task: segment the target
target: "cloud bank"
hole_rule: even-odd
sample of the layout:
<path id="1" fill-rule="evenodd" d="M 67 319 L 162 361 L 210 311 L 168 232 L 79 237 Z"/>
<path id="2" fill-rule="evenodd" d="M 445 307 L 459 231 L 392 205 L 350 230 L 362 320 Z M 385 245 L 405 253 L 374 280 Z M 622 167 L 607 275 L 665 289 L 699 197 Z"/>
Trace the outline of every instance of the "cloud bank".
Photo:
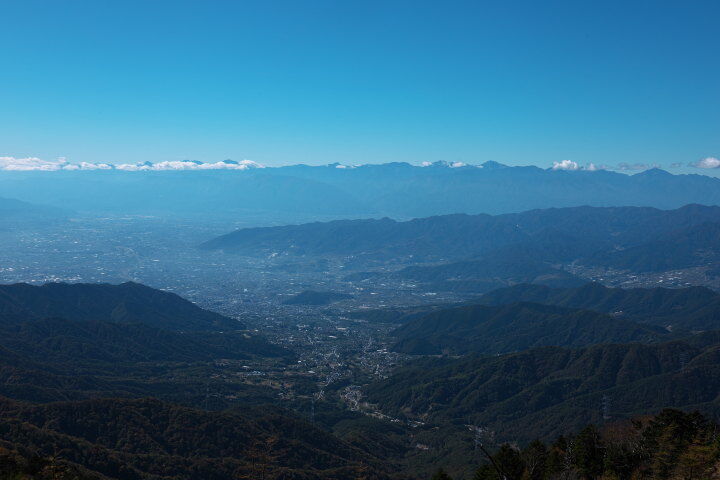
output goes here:
<path id="1" fill-rule="evenodd" d="M 35 157 L 31 157 L 19 158 L 7 156 L 2 156 L 0 159 L 0 170 L 15 171 L 30 171 L 34 170 L 45 171 L 50 171 L 61 170 L 64 166 L 69 165 L 64 158 L 61 157 L 54 161 L 48 161 Z"/>
<path id="2" fill-rule="evenodd" d="M 49 171 L 106 170 L 137 171 L 203 170 L 246 170 L 254 168 L 264 168 L 264 166 L 249 160 L 236 161 L 228 160 L 211 163 L 187 160 L 179 161 L 165 161 L 156 163 L 148 162 L 132 164 L 120 164 L 116 165 L 105 163 L 92 163 L 88 162 L 72 163 L 61 157 L 53 161 L 44 160 L 36 157 L 26 157 L 22 158 L 7 156 L 2 156 L 0 160 L 0 170 L 9 171 Z"/>
<path id="3" fill-rule="evenodd" d="M 0 171 L 70 171 L 115 170 L 131 172 L 150 171 L 193 171 L 216 170 L 246 170 L 258 168 L 265 168 L 265 166 L 250 160 L 235 161 L 231 160 L 225 160 L 217 162 L 206 162 L 190 160 L 114 164 L 85 162 L 71 163 L 63 157 L 52 160 L 46 160 L 36 157 L 24 157 L 0 156 Z M 614 165 L 588 163 L 584 165 L 572 160 L 567 159 L 560 161 L 555 161 L 550 169 L 554 171 L 599 171 L 604 170 L 634 172 L 662 167 L 656 164 L 640 163 L 621 163 Z M 437 162 L 421 162 L 421 167 L 468 168 L 482 168 L 493 161 L 482 165 L 476 165 L 458 162 L 435 161 Z M 707 157 L 698 161 L 687 164 L 692 167 L 704 169 L 720 169 L 720 159 L 713 157 Z M 363 165 L 345 165 L 338 163 L 334 163 L 327 166 L 342 169 L 352 169 Z M 681 168 L 683 163 L 672 163 L 669 168 Z"/>
<path id="4" fill-rule="evenodd" d="M 591 163 L 583 166 L 576 162 L 571 160 L 565 160 L 553 162 L 552 170 L 579 171 L 597 171 L 604 170 L 630 172 L 637 171 L 637 172 L 656 168 L 661 168 L 660 164 L 642 163 L 631 163 L 623 162 L 616 165 L 598 165 Z M 677 168 L 682 164 L 671 164 L 670 168 Z"/>
<path id="5" fill-rule="evenodd" d="M 582 166 L 576 162 L 571 160 L 563 160 L 558 162 L 557 161 L 553 162 L 552 170 L 557 170 L 576 171 L 580 170 L 589 171 L 609 170 L 614 169 L 608 166 L 604 165 L 597 165 L 593 163 L 590 163 L 584 166 Z"/>
<path id="6" fill-rule="evenodd" d="M 211 163 L 196 161 L 182 160 L 184 161 L 166 161 L 155 163 L 148 162 L 135 164 L 120 164 L 115 166 L 116 169 L 126 171 L 157 171 L 180 170 L 246 170 L 254 168 L 264 168 L 264 166 L 249 160 L 238 161 L 227 160 Z"/>
<path id="7" fill-rule="evenodd" d="M 689 164 L 692 166 L 697 168 L 710 169 L 720 168 L 720 159 L 712 157 L 708 157 L 703 159 L 696 162 Z"/>

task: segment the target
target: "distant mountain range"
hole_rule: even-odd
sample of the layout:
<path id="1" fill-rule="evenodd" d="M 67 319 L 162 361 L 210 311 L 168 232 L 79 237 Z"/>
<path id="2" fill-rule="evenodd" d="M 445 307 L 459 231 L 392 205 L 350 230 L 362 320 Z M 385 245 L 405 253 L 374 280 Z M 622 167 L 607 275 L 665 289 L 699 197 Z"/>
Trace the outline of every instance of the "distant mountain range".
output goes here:
<path id="1" fill-rule="evenodd" d="M 502 215 L 447 215 L 400 222 L 389 219 L 332 221 L 278 227 L 246 228 L 213 239 L 203 244 L 201 248 L 245 255 L 273 255 L 320 257 L 340 257 L 354 272 L 346 277 L 350 281 L 394 279 L 427 284 L 428 289 L 483 293 L 499 287 L 522 283 L 534 283 L 557 287 L 579 286 L 583 282 L 565 269 L 568 265 L 607 268 L 639 273 L 702 267 L 713 275 L 720 263 L 720 207 L 688 205 L 673 211 L 639 207 L 581 207 L 557 208 Z M 410 265 L 398 270 L 385 268 L 365 273 L 357 270 L 387 264 Z"/>
<path id="2" fill-rule="evenodd" d="M 253 168 L 232 170 L 160 171 L 131 172 L 114 170 L 38 172 L 0 172 L 0 191 L 3 195 L 36 203 L 56 205 L 86 213 L 110 213 L 188 216 L 242 220 L 263 214 L 274 220 L 298 218 L 385 216 L 404 218 L 461 213 L 473 214 L 484 213 L 497 214 L 542 208 L 580 206 L 648 206 L 669 209 L 692 203 L 720 204 L 720 179 L 699 175 L 674 175 L 662 170 L 653 169 L 633 175 L 607 171 L 575 171 L 547 170 L 536 167 L 509 167 L 491 161 L 479 166 L 454 166 L 439 162 L 425 167 L 394 163 L 343 168 L 339 165 L 317 166 L 299 165 L 275 168 Z"/>
<path id="3" fill-rule="evenodd" d="M 626 247 L 642 244 L 661 235 L 674 235 L 687 229 L 704 228 L 709 224 L 720 223 L 720 207 L 689 205 L 675 210 L 633 207 L 589 207 L 557 208 L 502 215 L 451 215 L 430 217 L 401 222 L 385 218 L 377 220 L 343 220 L 274 227 L 248 228 L 235 231 L 204 243 L 202 248 L 249 254 L 268 252 L 313 255 L 361 255 L 464 259 L 510 248 L 514 254 L 535 254 L 551 260 L 569 260 L 589 255 L 605 247 Z"/>

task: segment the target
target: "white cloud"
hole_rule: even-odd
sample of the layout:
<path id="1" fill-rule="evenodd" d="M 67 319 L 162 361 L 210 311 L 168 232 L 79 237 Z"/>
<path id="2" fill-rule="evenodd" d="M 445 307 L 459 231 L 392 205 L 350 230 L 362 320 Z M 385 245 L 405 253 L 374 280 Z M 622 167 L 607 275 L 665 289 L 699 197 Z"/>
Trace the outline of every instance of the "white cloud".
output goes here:
<path id="1" fill-rule="evenodd" d="M 720 168 L 720 159 L 712 157 L 708 157 L 691 164 L 693 166 L 699 168 L 707 169 Z"/>
<path id="2" fill-rule="evenodd" d="M 434 162 L 425 161 L 421 162 L 420 166 L 425 167 L 436 167 L 457 168 L 469 166 L 467 163 L 458 161 L 450 162 L 443 160 L 439 160 Z"/>
<path id="3" fill-rule="evenodd" d="M 28 157 L 20 158 L 8 156 L 2 156 L 0 159 L 0 170 L 15 171 L 31 171 L 35 170 L 42 171 L 53 171 L 60 170 L 67 163 L 64 157 L 59 158 L 54 161 L 46 161 L 36 157 Z"/>
<path id="4" fill-rule="evenodd" d="M 55 171 L 64 170 L 68 171 L 87 170 L 110 170 L 114 169 L 126 171 L 153 171 L 176 170 L 246 170 L 254 168 L 265 168 L 261 164 L 248 160 L 237 161 L 227 160 L 210 163 L 189 160 L 175 161 L 164 161 L 156 163 L 148 162 L 133 164 L 124 163 L 116 165 L 105 163 L 94 163 L 88 162 L 70 163 L 63 156 L 52 162 L 35 157 L 18 158 L 9 156 L 1 156 L 0 161 L 0 170 L 11 171 Z"/>
<path id="5" fill-rule="evenodd" d="M 200 169 L 200 165 L 194 162 L 190 161 L 163 161 L 147 166 L 152 170 L 196 170 Z"/>
<path id="6" fill-rule="evenodd" d="M 71 163 L 64 157 L 60 157 L 55 160 L 44 160 L 37 157 L 28 157 L 20 158 L 8 156 L 0 157 L 0 171 L 58 171 L 63 170 L 67 171 L 84 170 L 111 169 L 115 167 L 105 163 L 94 163 L 82 162 L 78 164 Z"/>
<path id="7" fill-rule="evenodd" d="M 552 170 L 567 170 L 574 171 L 580 169 L 579 163 L 569 160 L 563 160 L 559 162 L 553 162 Z"/>
<path id="8" fill-rule="evenodd" d="M 552 170 L 580 171 L 586 171 L 593 172 L 605 170 L 612 170 L 613 167 L 603 164 L 596 164 L 591 162 L 585 165 L 581 165 L 575 161 L 569 160 L 565 160 L 558 162 L 553 162 Z"/>
<path id="9" fill-rule="evenodd" d="M 147 165 L 135 164 L 117 164 L 116 166 L 115 164 L 115 169 L 119 170 L 128 171 L 132 171 L 149 170 L 149 167 Z"/>
<path id="10" fill-rule="evenodd" d="M 106 170 L 113 169 L 113 166 L 109 164 L 103 163 L 95 163 L 81 162 L 79 165 L 81 170 L 99 170 L 97 169 Z"/>
<path id="11" fill-rule="evenodd" d="M 154 171 L 177 170 L 246 170 L 256 168 L 264 168 L 264 166 L 255 162 L 248 160 L 243 160 L 239 162 L 233 161 L 223 161 L 211 163 L 207 163 L 196 161 L 184 160 L 182 161 L 166 161 L 155 163 L 151 163 L 147 162 L 142 164 L 128 165 L 129 164 L 118 165 L 116 168 L 127 170 L 150 170 Z"/>
<path id="12" fill-rule="evenodd" d="M 572 160 L 565 160 L 558 162 L 553 162 L 552 170 L 579 171 L 589 171 L 593 172 L 603 170 L 636 171 L 647 170 L 653 168 L 659 168 L 659 166 L 655 164 L 636 163 L 632 164 L 628 163 L 621 163 L 615 166 L 610 165 L 590 163 L 584 166 Z"/>

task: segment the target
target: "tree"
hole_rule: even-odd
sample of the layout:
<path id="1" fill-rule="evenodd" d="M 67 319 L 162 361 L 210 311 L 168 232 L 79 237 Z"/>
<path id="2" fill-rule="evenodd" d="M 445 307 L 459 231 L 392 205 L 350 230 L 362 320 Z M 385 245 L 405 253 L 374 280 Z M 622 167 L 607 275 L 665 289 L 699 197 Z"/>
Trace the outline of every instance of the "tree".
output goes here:
<path id="1" fill-rule="evenodd" d="M 544 477 L 545 468 L 548 456 L 548 451 L 546 446 L 538 440 L 534 440 L 521 454 L 525 469 L 523 476 L 523 480 L 540 480 Z"/>
<path id="2" fill-rule="evenodd" d="M 594 425 L 589 425 L 582 430 L 575 438 L 573 456 L 574 464 L 578 469 L 583 478 L 592 479 L 598 478 L 603 474 L 604 464 L 604 453 L 605 449 L 599 432 Z"/>
<path id="3" fill-rule="evenodd" d="M 712 471 L 715 471 L 715 462 L 717 458 L 717 451 L 710 445 L 692 445 L 679 457 L 676 468 L 674 469 L 673 478 L 680 480 L 693 480 L 703 478 L 711 478 Z"/>
<path id="4" fill-rule="evenodd" d="M 507 480 L 521 480 L 525 468 L 523 460 L 519 451 L 508 444 L 503 444 L 494 456 L 494 458 L 500 470 L 507 478 Z"/>
<path id="5" fill-rule="evenodd" d="M 704 443 L 701 438 L 709 433 L 710 426 L 706 419 L 697 412 L 689 413 L 667 408 L 651 420 L 643 432 L 643 437 L 648 451 L 652 453 L 651 470 L 657 478 L 668 478 L 677 465 L 680 457 L 687 448 L 694 443 Z"/>
<path id="6" fill-rule="evenodd" d="M 477 469 L 473 477 L 473 480 L 499 480 L 500 478 L 498 474 L 492 465 L 488 464 L 484 464 Z"/>
<path id="7" fill-rule="evenodd" d="M 508 444 L 503 444 L 500 448 L 490 459 L 490 463 L 481 466 L 475 473 L 473 480 L 523 480 L 524 476 L 525 468 L 524 462 L 519 451 Z"/>
<path id="8" fill-rule="evenodd" d="M 431 478 L 431 480 L 452 480 L 452 478 L 441 468 L 435 472 Z"/>
<path id="9" fill-rule="evenodd" d="M 251 447 L 248 453 L 248 455 L 251 461 L 251 478 L 259 480 L 266 480 L 268 471 L 275 460 L 274 449 L 276 444 L 279 440 L 277 436 L 270 436 L 262 440 L 257 440 Z"/>

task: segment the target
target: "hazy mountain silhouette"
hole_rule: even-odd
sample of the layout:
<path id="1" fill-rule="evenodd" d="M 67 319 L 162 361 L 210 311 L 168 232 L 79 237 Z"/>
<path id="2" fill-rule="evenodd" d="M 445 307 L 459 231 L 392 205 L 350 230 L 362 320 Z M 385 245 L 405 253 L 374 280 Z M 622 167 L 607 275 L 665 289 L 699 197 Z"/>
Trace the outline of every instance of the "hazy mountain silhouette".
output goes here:
<path id="1" fill-rule="evenodd" d="M 457 213 L 484 213 L 497 214 L 541 208 L 587 205 L 596 206 L 650 206 L 669 209 L 691 203 L 720 204 L 720 179 L 699 175 L 675 175 L 655 169 L 633 175 L 607 171 L 569 171 L 547 170 L 532 166 L 511 168 L 489 161 L 481 167 L 467 166 L 455 168 L 443 163 L 422 167 L 399 163 L 341 168 L 337 165 L 319 166 L 298 165 L 274 168 L 258 168 L 240 171 L 167 171 L 137 172 L 109 171 L 5 172 L 0 177 L 0 190 L 4 195 L 32 202 L 58 206 L 88 213 L 162 214 L 180 216 L 202 215 L 228 219 L 242 215 L 266 214 L 275 217 L 290 214 L 343 216 L 386 215 L 398 218 L 420 217 Z"/>

